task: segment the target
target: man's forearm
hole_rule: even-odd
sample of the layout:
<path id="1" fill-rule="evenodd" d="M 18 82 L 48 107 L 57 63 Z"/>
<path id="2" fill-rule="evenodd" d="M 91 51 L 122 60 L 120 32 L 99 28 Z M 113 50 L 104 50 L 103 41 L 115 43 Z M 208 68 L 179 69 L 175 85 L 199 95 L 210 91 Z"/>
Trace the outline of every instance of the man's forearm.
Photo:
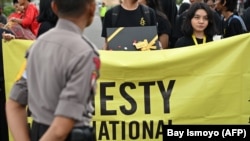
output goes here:
<path id="1" fill-rule="evenodd" d="M 8 126 L 15 141 L 30 141 L 29 132 L 29 130 L 27 124 L 27 118 L 26 107 L 20 104 L 13 100 L 9 99 L 6 103 L 6 114 L 7 116 Z"/>
<path id="2" fill-rule="evenodd" d="M 72 129 L 75 123 L 76 122 L 72 119 L 60 116 L 56 116 L 53 121 L 49 128 L 39 141 L 63 141 L 65 140 Z"/>

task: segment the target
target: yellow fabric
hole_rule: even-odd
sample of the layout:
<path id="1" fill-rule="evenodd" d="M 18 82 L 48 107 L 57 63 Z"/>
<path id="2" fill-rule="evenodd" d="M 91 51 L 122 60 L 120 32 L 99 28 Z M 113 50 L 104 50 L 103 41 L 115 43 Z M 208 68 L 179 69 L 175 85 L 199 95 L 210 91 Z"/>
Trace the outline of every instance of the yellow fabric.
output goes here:
<path id="1" fill-rule="evenodd" d="M 142 51 L 150 51 L 152 49 L 156 49 L 157 47 L 155 45 L 157 39 L 158 41 L 158 36 L 156 35 L 152 40 L 151 42 L 150 40 L 149 44 L 147 39 L 142 40 L 144 41 L 139 41 L 136 43 L 134 43 L 134 45 L 136 48 L 141 50 Z"/>
<path id="2" fill-rule="evenodd" d="M 26 61 L 25 56 L 26 51 L 33 42 L 34 41 L 27 40 L 23 40 L 15 39 L 8 42 L 4 42 L 2 39 L 2 46 L 4 71 L 5 85 L 6 100 L 7 99 L 11 88 L 14 82 L 20 78 L 25 68 Z M 9 141 L 13 141 L 13 139 L 11 135 L 9 135 Z"/>
<path id="3" fill-rule="evenodd" d="M 17 76 L 15 80 L 16 81 L 20 79 L 21 79 L 22 76 L 26 68 L 26 60 L 25 60 L 22 65 L 19 72 L 18 72 Z"/>
<path id="4" fill-rule="evenodd" d="M 249 124 L 250 114 L 250 92 L 250 56 L 250 34 L 243 34 L 241 35 L 204 44 L 199 47 L 192 46 L 183 48 L 142 52 L 138 51 L 100 51 L 101 63 L 101 76 L 98 81 L 97 92 L 95 99 L 95 115 L 92 123 L 96 128 L 96 136 L 98 141 L 122 140 L 153 141 L 162 141 L 162 136 L 161 131 L 162 124 L 242 124 Z M 5 72 L 13 70 L 12 66 L 16 68 L 21 65 L 22 61 L 18 61 L 30 43 L 19 45 L 24 41 L 16 41 L 15 44 L 11 49 L 15 49 L 23 48 L 22 53 L 18 56 L 4 50 L 5 64 L 9 57 L 18 58 L 8 63 L 15 64 L 5 68 Z M 7 78 L 9 84 L 13 84 L 16 73 L 11 79 Z M 4 43 L 3 48 L 11 47 Z M 5 90 L 8 95 L 9 88 Z"/>

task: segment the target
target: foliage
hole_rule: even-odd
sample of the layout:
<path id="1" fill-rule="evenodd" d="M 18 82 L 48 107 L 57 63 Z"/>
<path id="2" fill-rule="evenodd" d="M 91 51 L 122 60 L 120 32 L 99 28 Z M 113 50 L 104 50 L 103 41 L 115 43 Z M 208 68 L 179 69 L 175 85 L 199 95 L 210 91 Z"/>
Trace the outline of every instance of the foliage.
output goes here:
<path id="1" fill-rule="evenodd" d="M 8 17 L 10 14 L 11 13 L 15 11 L 14 7 L 11 5 L 6 5 L 4 8 L 4 9 L 3 13 Z"/>

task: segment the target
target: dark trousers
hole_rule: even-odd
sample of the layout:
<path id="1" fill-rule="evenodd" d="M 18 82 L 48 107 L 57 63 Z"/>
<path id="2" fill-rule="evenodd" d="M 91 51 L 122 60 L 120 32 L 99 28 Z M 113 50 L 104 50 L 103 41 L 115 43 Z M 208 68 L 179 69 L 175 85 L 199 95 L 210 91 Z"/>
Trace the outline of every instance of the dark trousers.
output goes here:
<path id="1" fill-rule="evenodd" d="M 82 126 L 84 127 L 78 127 L 74 128 L 68 136 L 65 141 L 95 141 L 95 134 L 94 129 L 86 126 Z M 49 126 L 35 122 L 36 121 L 33 121 L 31 131 L 31 141 L 39 141 L 39 140 L 47 130 L 49 127 Z"/>

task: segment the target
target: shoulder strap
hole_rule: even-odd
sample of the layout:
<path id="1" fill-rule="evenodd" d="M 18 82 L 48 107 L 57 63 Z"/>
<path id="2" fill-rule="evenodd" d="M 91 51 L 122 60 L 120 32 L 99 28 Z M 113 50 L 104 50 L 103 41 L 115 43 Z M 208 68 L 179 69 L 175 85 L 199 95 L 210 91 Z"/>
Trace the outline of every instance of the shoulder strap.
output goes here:
<path id="1" fill-rule="evenodd" d="M 117 21 L 120 8 L 120 5 L 118 5 L 112 8 L 112 26 L 114 27 L 115 26 Z"/>
<path id="2" fill-rule="evenodd" d="M 145 17 L 146 22 L 149 26 L 151 23 L 151 19 L 150 14 L 149 7 L 144 5 L 140 5 L 142 9 L 143 13 Z"/>
<path id="3" fill-rule="evenodd" d="M 228 27 L 230 23 L 233 18 L 235 18 L 239 20 L 241 24 L 243 31 L 247 32 L 247 29 L 245 24 L 241 17 L 236 15 L 233 15 L 233 16 L 229 18 L 228 25 Z"/>

